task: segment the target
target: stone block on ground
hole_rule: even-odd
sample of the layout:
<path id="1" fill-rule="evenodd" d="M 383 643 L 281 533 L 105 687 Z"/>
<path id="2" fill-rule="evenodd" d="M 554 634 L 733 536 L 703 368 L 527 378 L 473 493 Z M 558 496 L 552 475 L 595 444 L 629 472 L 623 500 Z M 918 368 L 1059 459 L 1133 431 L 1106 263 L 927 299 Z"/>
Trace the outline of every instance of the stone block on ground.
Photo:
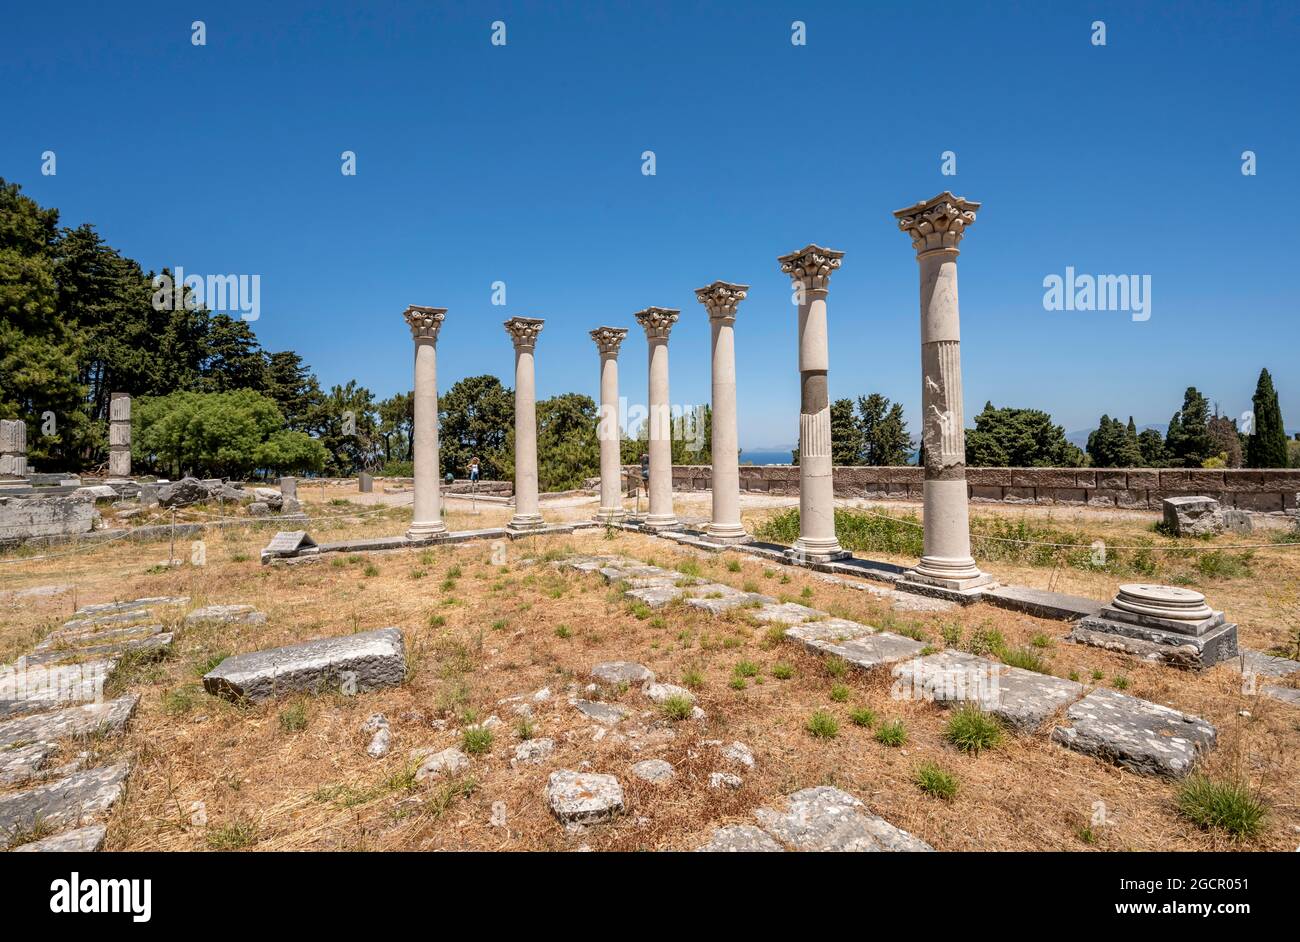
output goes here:
<path id="1" fill-rule="evenodd" d="M 102 643 L 90 643 L 98 640 L 95 636 L 83 637 L 80 645 L 67 644 L 59 647 L 52 647 L 26 656 L 25 660 L 28 665 L 57 664 L 88 657 L 118 656 L 128 654 L 140 660 L 154 659 L 163 656 L 171 646 L 174 638 L 173 634 L 154 631 L 143 636 L 109 639 Z M 154 629 L 162 626 L 147 626 Z"/>
<path id="2" fill-rule="evenodd" d="M 1072 620 L 1097 614 L 1105 604 L 1089 598 L 1016 585 L 1002 585 L 986 593 L 985 600 L 994 605 L 1038 617 Z"/>
<path id="3" fill-rule="evenodd" d="M 768 834 L 760 828 L 750 825 L 732 825 L 715 829 L 709 842 L 697 848 L 698 852 L 748 853 L 757 852 L 784 852 L 784 848 Z"/>
<path id="4" fill-rule="evenodd" d="M 1009 666 L 964 652 L 948 650 L 896 665 L 892 672 L 897 681 L 892 692 L 895 698 L 931 700 L 948 705 L 972 704 L 989 713 L 1017 732 L 1032 732 L 1061 708 L 1083 696 L 1085 689 L 1082 684 L 1062 678 Z"/>
<path id="5" fill-rule="evenodd" d="M 0 745 L 0 785 L 12 785 L 24 782 L 36 775 L 45 765 L 48 759 L 58 748 L 52 743 L 37 742 L 5 748 Z"/>
<path id="6" fill-rule="evenodd" d="M 186 616 L 184 624 L 188 627 L 204 624 L 242 624 L 257 625 L 266 623 L 268 617 L 250 604 L 215 604 L 197 609 Z"/>
<path id="7" fill-rule="evenodd" d="M 1252 673 L 1265 676 L 1281 678 L 1300 671 L 1300 661 L 1268 654 L 1263 652 L 1246 649 L 1241 651 L 1238 666 L 1243 673 Z"/>
<path id="8" fill-rule="evenodd" d="M 546 788 L 546 799 L 551 812 L 563 823 L 575 825 L 588 825 L 608 821 L 624 809 L 624 798 L 621 786 L 616 777 L 604 774 L 560 770 L 551 773 Z"/>
<path id="9" fill-rule="evenodd" d="M 672 765 L 663 759 L 649 759 L 634 764 L 631 768 L 632 774 L 639 778 L 652 784 L 662 785 L 671 783 L 677 776 Z"/>
<path id="10" fill-rule="evenodd" d="M 92 532 L 100 518 L 93 501 L 64 497 L 24 498 L 0 496 L 0 544 L 22 542 L 34 538 L 65 536 Z"/>
<path id="11" fill-rule="evenodd" d="M 107 828 L 102 824 L 93 824 L 15 847 L 14 852 L 62 852 L 83 853 L 96 852 L 100 850 L 105 840 Z"/>
<path id="12" fill-rule="evenodd" d="M 727 585 L 706 583 L 685 590 L 686 596 L 685 605 L 706 611 L 715 616 L 739 608 L 757 608 L 762 605 L 775 603 L 775 599 L 758 593 L 743 592 Z"/>
<path id="13" fill-rule="evenodd" d="M 430 753 L 426 750 L 418 750 L 411 756 L 421 762 L 414 777 L 421 782 L 428 778 L 456 774 L 468 768 L 470 763 L 467 755 L 457 748 L 449 748 L 438 752 Z"/>
<path id="14" fill-rule="evenodd" d="M 123 732 L 139 701 L 139 694 L 130 694 L 113 700 L 70 707 L 51 712 L 28 715 L 0 722 L 0 751 L 17 743 L 53 742 L 64 739 L 94 735 L 114 736 Z"/>
<path id="15" fill-rule="evenodd" d="M 522 764 L 539 764 L 554 754 L 555 742 L 550 738 L 539 738 L 524 741 L 517 745 L 511 763 L 512 767 Z"/>
<path id="16" fill-rule="evenodd" d="M 129 769 L 128 764 L 124 762 L 75 773 L 63 779 L 26 790 L 0 796 L 0 839 L 10 840 L 14 835 L 29 831 L 39 824 L 44 827 L 59 828 L 102 816 L 116 803 L 122 792 Z"/>
<path id="17" fill-rule="evenodd" d="M 118 662 L 114 657 L 69 664 L 27 665 L 21 657 L 14 665 L 0 667 L 0 718 L 44 711 L 58 706 L 102 700 L 103 687 Z"/>
<path id="18" fill-rule="evenodd" d="M 603 702 L 578 699 L 571 701 L 574 707 L 587 717 L 605 725 L 615 725 L 626 717 L 630 713 L 626 709 L 617 705 Z"/>
<path id="19" fill-rule="evenodd" d="M 1163 525 L 1173 536 L 1197 536 L 1221 533 L 1226 528 L 1219 501 L 1208 497 L 1192 496 L 1165 497 L 1162 501 Z"/>
<path id="20" fill-rule="evenodd" d="M 1180 779 L 1189 773 L 1201 755 L 1213 747 L 1217 736 L 1216 727 L 1198 717 L 1101 687 L 1068 709 L 1064 723 L 1053 730 L 1052 739 L 1067 748 L 1117 764 L 1139 773 Z"/>
<path id="21" fill-rule="evenodd" d="M 785 633 L 787 637 L 799 642 L 814 652 L 840 657 L 861 669 L 868 670 L 918 656 L 925 647 L 925 643 L 888 632 L 878 632 L 867 626 L 841 619 L 829 619 L 824 622 L 813 622 L 789 627 Z"/>
<path id="22" fill-rule="evenodd" d="M 869 813 L 862 802 L 842 790 L 828 786 L 819 786 L 795 792 L 788 797 L 785 812 L 763 807 L 754 812 L 759 825 L 776 840 L 793 850 L 825 852 L 897 851 L 933 851 L 931 846 L 879 817 Z"/>
<path id="23" fill-rule="evenodd" d="M 211 694 L 234 700 L 246 699 L 255 703 L 285 693 L 318 692 L 329 687 L 338 687 L 349 693 L 400 685 L 405 677 L 405 653 L 402 633 L 397 627 L 311 641 L 284 647 L 236 655 L 226 659 L 203 678 L 205 689 Z"/>
<path id="24" fill-rule="evenodd" d="M 772 624 L 796 625 L 805 622 L 829 618 L 829 613 L 795 603 L 781 603 L 779 604 L 766 604 L 754 610 L 750 615 L 757 621 Z"/>
<path id="25" fill-rule="evenodd" d="M 624 597 L 641 602 L 653 609 L 663 608 L 684 595 L 684 590 L 670 585 L 628 589 L 624 594 Z"/>
<path id="26" fill-rule="evenodd" d="M 597 681 L 611 685 L 626 684 L 630 685 L 653 681 L 655 677 L 654 673 L 643 665 L 628 661 L 613 661 L 597 664 L 592 669 L 592 675 Z"/>
<path id="27" fill-rule="evenodd" d="M 653 702 L 662 704 L 672 698 L 684 698 L 692 704 L 696 703 L 696 697 L 690 690 L 673 684 L 657 683 L 649 683 L 644 688 L 644 694 Z"/>

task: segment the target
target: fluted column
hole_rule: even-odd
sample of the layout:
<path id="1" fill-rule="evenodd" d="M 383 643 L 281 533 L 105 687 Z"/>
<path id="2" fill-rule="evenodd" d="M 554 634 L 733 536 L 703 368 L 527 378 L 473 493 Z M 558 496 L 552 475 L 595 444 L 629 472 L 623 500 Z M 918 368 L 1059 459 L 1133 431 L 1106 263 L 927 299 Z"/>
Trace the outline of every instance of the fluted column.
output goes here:
<path id="1" fill-rule="evenodd" d="M 109 423 L 109 481 L 115 483 L 124 482 L 129 478 L 131 471 L 131 396 L 124 392 L 115 392 L 110 394 Z"/>
<path id="2" fill-rule="evenodd" d="M 677 529 L 681 526 L 674 513 L 672 495 L 671 411 L 669 397 L 668 336 L 679 315 L 678 310 L 650 307 L 634 315 L 647 335 L 649 373 L 648 398 L 649 508 L 643 527 L 654 530 Z"/>
<path id="3" fill-rule="evenodd" d="M 538 487 L 536 401 L 534 353 L 537 339 L 545 321 L 535 318 L 515 317 L 503 323 L 511 337 L 515 351 L 515 476 L 514 490 L 515 513 L 507 525 L 507 530 L 519 532 L 538 529 L 544 524 L 539 510 Z"/>
<path id="4" fill-rule="evenodd" d="M 739 490 L 739 460 L 735 363 L 734 328 L 738 304 L 746 297 L 749 286 L 717 281 L 696 291 L 696 297 L 706 308 L 710 319 L 712 339 L 712 418 L 711 521 L 706 530 L 707 537 L 715 542 L 734 543 L 746 542 L 752 539 L 741 524 Z"/>
<path id="5" fill-rule="evenodd" d="M 598 437 L 600 445 L 600 506 L 594 518 L 603 523 L 609 523 L 622 519 L 625 515 L 622 500 L 621 446 L 619 420 L 618 354 L 621 344 L 628 334 L 628 329 L 601 327 L 589 332 L 599 350 L 601 361 L 600 384 L 600 414 L 598 428 Z"/>
<path id="6" fill-rule="evenodd" d="M 27 487 L 30 483 L 28 476 L 27 458 L 26 425 L 22 419 L 0 421 L 0 488 Z"/>
<path id="7" fill-rule="evenodd" d="M 965 464 L 964 423 L 960 361 L 959 313 L 956 263 L 965 228 L 974 223 L 979 204 L 945 193 L 894 213 L 900 229 L 911 238 L 919 262 L 920 292 L 924 481 L 924 556 L 907 575 L 908 580 L 960 591 L 987 584 L 992 578 L 978 569 L 971 554 Z"/>
<path id="8" fill-rule="evenodd" d="M 828 378 L 828 334 L 826 301 L 830 274 L 839 267 L 844 253 L 811 244 L 804 248 L 778 258 L 782 271 L 791 277 L 798 309 L 798 360 L 801 383 L 801 402 L 799 452 L 800 474 L 800 535 L 789 555 L 796 560 L 822 562 L 849 556 L 838 543 L 834 525 L 834 501 Z"/>
<path id="9" fill-rule="evenodd" d="M 448 531 L 440 515 L 440 475 L 436 370 L 436 341 L 447 309 L 411 305 L 404 311 L 404 319 L 410 328 L 415 347 L 413 409 L 413 459 L 414 495 L 412 524 L 405 535 L 410 540 L 427 540 Z"/>

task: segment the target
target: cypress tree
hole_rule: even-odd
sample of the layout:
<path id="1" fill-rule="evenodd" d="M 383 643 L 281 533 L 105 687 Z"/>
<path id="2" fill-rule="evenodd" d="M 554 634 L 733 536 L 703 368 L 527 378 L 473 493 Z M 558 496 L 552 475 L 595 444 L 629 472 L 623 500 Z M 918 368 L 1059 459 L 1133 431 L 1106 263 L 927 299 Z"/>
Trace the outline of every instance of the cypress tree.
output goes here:
<path id="1" fill-rule="evenodd" d="M 1288 463 L 1287 446 L 1278 396 L 1267 368 L 1261 370 L 1253 398 L 1254 426 L 1249 438 L 1247 452 L 1247 466 L 1254 468 L 1285 468 Z"/>

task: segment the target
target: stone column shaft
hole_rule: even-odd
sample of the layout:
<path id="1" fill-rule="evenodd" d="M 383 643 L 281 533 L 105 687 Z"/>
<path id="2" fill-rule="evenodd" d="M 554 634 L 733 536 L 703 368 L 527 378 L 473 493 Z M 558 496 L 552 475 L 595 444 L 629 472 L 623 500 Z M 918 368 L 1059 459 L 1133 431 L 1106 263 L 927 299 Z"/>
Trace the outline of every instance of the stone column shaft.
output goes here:
<path id="1" fill-rule="evenodd" d="M 676 529 L 681 526 L 674 513 L 672 496 L 671 412 L 669 386 L 668 336 L 679 315 L 678 310 L 650 307 L 634 315 L 646 331 L 648 346 L 648 400 L 649 508 L 643 527 L 654 530 Z"/>
<path id="2" fill-rule="evenodd" d="M 109 435 L 109 480 L 126 480 L 131 472 L 131 398 L 129 393 L 115 392 L 110 394 Z"/>
<path id="3" fill-rule="evenodd" d="M 924 556 L 908 574 L 909 580 L 957 591 L 973 589 L 992 580 L 976 566 L 970 548 L 968 497 L 965 475 L 964 418 L 961 374 L 957 268 L 958 246 L 980 205 L 946 193 L 895 213 L 901 229 L 912 238 L 919 266 L 920 288 L 922 384 L 922 440 L 924 448 Z"/>
<path id="4" fill-rule="evenodd" d="M 598 428 L 598 437 L 600 445 L 600 504 L 596 516 L 597 521 L 609 523 L 625 517 L 622 501 L 621 441 L 619 419 L 618 353 L 622 342 L 629 332 L 625 329 L 602 327 L 589 332 L 599 349 L 601 358 L 600 389 L 600 414 Z"/>
<path id="5" fill-rule="evenodd" d="M 26 486 L 28 482 L 26 431 L 25 422 L 20 419 L 15 420 L 0 420 L 0 487 Z"/>
<path id="6" fill-rule="evenodd" d="M 746 542 L 751 539 L 740 520 L 739 460 L 734 332 L 737 305 L 747 296 L 748 286 L 717 281 L 696 291 L 697 299 L 706 306 L 710 317 L 712 346 L 712 381 L 711 398 L 712 418 L 711 521 L 706 530 L 707 537 L 717 542 L 732 543 Z"/>
<path id="7" fill-rule="evenodd" d="M 783 271 L 792 277 L 798 309 L 798 362 L 801 384 L 801 404 L 799 450 L 800 480 L 800 535 L 789 555 L 798 561 L 828 561 L 850 556 L 839 544 L 834 527 L 834 490 L 831 444 L 830 408 L 828 382 L 829 348 L 826 300 L 830 274 L 839 267 L 844 253 L 810 244 L 803 249 L 779 258 Z"/>
<path id="8" fill-rule="evenodd" d="M 445 522 L 441 519 L 437 384 L 436 379 L 436 340 L 447 309 L 410 306 L 404 316 L 411 330 L 415 345 L 413 409 L 413 456 L 414 495 L 412 523 L 405 536 L 412 540 L 426 540 L 447 532 Z"/>
<path id="9" fill-rule="evenodd" d="M 534 353 L 537 337 L 544 323 L 541 319 L 516 317 L 505 322 L 506 329 L 511 334 L 515 350 L 515 513 L 506 527 L 512 531 L 536 530 L 544 524 L 539 509 L 537 455 L 537 433 Z"/>

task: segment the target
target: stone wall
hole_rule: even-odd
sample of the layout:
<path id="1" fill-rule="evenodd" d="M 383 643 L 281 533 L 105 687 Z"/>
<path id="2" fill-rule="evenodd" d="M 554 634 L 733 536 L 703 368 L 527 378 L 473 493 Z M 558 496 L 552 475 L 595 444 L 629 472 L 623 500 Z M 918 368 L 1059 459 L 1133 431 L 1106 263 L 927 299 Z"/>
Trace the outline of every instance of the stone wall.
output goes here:
<path id="1" fill-rule="evenodd" d="M 1053 505 L 1082 505 L 1160 511 L 1163 498 L 1175 496 L 1206 496 L 1220 501 L 1222 507 L 1273 513 L 1296 510 L 1300 483 L 1300 469 L 1255 470 L 1235 469 L 1161 469 L 967 468 L 968 494 L 972 502 Z M 834 488 L 836 497 L 921 500 L 923 496 L 923 469 L 919 467 L 840 467 L 834 467 Z M 741 491 L 796 496 L 799 490 L 798 466 L 741 466 L 740 473 Z M 704 490 L 710 488 L 710 466 L 673 466 L 674 490 Z M 628 485 L 640 479 L 639 466 L 624 467 Z"/>
<path id="2" fill-rule="evenodd" d="M 73 498 L 35 498 L 31 499 L 0 497 L 0 545 L 23 542 L 31 538 L 64 536 L 91 532 L 99 518 L 93 501 Z"/>

